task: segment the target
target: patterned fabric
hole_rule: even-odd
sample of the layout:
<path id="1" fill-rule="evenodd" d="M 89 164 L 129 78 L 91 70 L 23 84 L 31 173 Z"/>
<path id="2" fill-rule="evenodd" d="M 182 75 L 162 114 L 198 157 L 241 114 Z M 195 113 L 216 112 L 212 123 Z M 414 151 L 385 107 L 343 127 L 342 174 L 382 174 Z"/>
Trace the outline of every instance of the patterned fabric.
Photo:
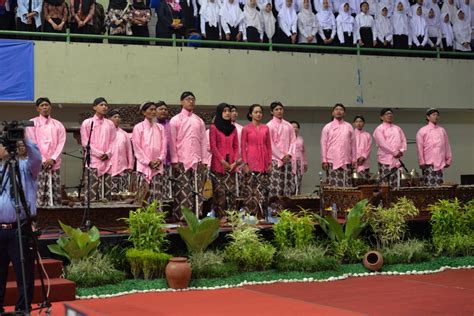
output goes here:
<path id="1" fill-rule="evenodd" d="M 339 168 L 335 170 L 334 171 L 332 163 L 327 164 L 329 165 L 328 169 L 326 172 L 327 179 L 327 183 L 329 186 L 338 187 L 352 187 L 351 165 L 350 164 L 346 165 L 346 169 L 340 168 Z"/>
<path id="2" fill-rule="evenodd" d="M 162 192 L 164 201 L 165 200 L 172 201 L 173 199 L 173 191 L 172 182 L 171 180 L 173 176 L 173 171 L 171 165 L 167 165 L 169 166 L 164 166 L 163 174 L 162 175 L 163 180 L 163 185 Z"/>
<path id="3" fill-rule="evenodd" d="M 119 175 L 111 177 L 111 192 L 115 193 L 127 191 L 131 191 L 131 172 L 124 171 L 121 175 Z"/>
<path id="4" fill-rule="evenodd" d="M 218 217 L 223 218 L 227 210 L 235 210 L 236 208 L 235 180 L 235 174 L 229 174 L 213 173 L 211 178 L 213 186 L 213 207 Z"/>
<path id="5" fill-rule="evenodd" d="M 272 172 L 270 173 L 269 186 L 269 197 L 287 196 L 291 196 L 295 189 L 295 184 L 294 175 L 292 172 L 291 161 L 287 163 L 280 167 L 278 167 L 278 162 L 274 160 L 272 162 Z"/>
<path id="6" fill-rule="evenodd" d="M 434 169 L 433 165 L 426 165 L 424 169 L 422 169 L 422 182 L 424 186 L 434 187 L 443 185 L 443 169 L 436 171 Z"/>
<path id="7" fill-rule="evenodd" d="M 386 165 L 382 164 L 379 163 L 379 172 L 382 184 L 389 184 L 390 187 L 397 187 L 398 183 L 398 172 L 395 170 L 399 169 L 397 167 L 391 168 L 390 169 L 390 165 Z M 391 173 L 390 177 L 388 175 Z"/>
<path id="8" fill-rule="evenodd" d="M 154 175 L 149 184 L 145 179 L 145 175 L 138 173 L 138 190 L 141 192 L 146 192 L 144 199 L 147 203 L 151 203 L 155 201 L 158 201 L 159 208 L 162 209 L 163 187 L 163 178 L 161 174 Z"/>
<path id="9" fill-rule="evenodd" d="M 201 165 L 195 170 L 191 168 L 185 171 L 183 164 L 179 164 L 177 169 L 173 169 L 173 192 L 174 196 L 173 211 L 173 215 L 176 220 L 183 220 L 182 216 L 181 209 L 186 207 L 196 212 L 196 199 L 199 216 L 202 212 L 203 201 L 202 190 L 207 177 L 207 169 Z"/>
<path id="10" fill-rule="evenodd" d="M 293 193 L 294 195 L 298 195 L 301 194 L 301 187 L 303 176 L 303 174 L 301 168 L 301 164 L 302 164 L 300 160 L 296 160 L 295 164 L 296 174 L 293 174 L 294 180 L 295 181 L 294 185 L 294 189 Z"/>
<path id="11" fill-rule="evenodd" d="M 91 181 L 90 188 L 90 194 L 91 202 L 97 202 L 101 201 L 105 199 L 109 201 L 111 200 L 111 193 L 112 183 L 110 174 L 105 174 L 99 177 L 97 174 L 97 169 L 93 168 L 89 168 L 90 172 L 90 177 Z M 87 204 L 88 195 L 87 193 L 88 187 L 87 174 L 87 170 L 85 170 L 84 177 L 84 200 Z"/>
<path id="12" fill-rule="evenodd" d="M 366 170 L 362 170 L 358 172 L 362 179 L 366 180 L 370 180 L 371 176 L 370 173 L 370 169 L 364 169 Z"/>
<path id="13" fill-rule="evenodd" d="M 244 175 L 244 184 L 242 187 L 242 195 L 244 198 L 244 202 L 243 207 L 249 214 L 256 215 L 258 219 L 264 219 L 268 204 L 268 175 L 261 173 L 249 173 Z"/>
<path id="14" fill-rule="evenodd" d="M 42 169 L 38 176 L 37 201 L 37 206 L 54 206 L 61 205 L 61 187 L 60 170 L 51 170 L 47 171 Z"/>

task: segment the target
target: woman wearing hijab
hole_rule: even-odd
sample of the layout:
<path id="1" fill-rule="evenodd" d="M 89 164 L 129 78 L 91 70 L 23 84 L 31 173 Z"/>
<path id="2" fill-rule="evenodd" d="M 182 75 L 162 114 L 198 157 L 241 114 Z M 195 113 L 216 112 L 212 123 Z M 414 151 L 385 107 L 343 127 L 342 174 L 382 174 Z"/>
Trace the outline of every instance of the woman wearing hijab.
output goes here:
<path id="1" fill-rule="evenodd" d="M 415 49 L 425 49 L 429 39 L 428 34 L 428 29 L 427 25 L 426 20 L 423 15 L 422 6 L 418 5 L 414 5 L 412 8 L 412 17 L 410 21 L 410 28 L 412 33 L 411 38 L 412 36 L 412 44 Z"/>
<path id="2" fill-rule="evenodd" d="M 268 174 L 272 169 L 272 148 L 270 132 L 268 126 L 262 123 L 263 115 L 263 109 L 261 105 L 255 104 L 249 107 L 247 119 L 251 122 L 242 129 L 242 138 L 241 149 L 245 182 L 245 191 L 248 191 L 243 195 L 247 197 L 244 202 L 244 208 L 252 214 L 256 214 L 259 219 L 263 219 L 268 203 Z"/>
<path id="3" fill-rule="evenodd" d="M 316 44 L 316 35 L 319 29 L 319 25 L 315 15 L 312 11 L 310 0 L 303 0 L 303 6 L 301 10 L 297 15 L 298 23 L 298 44 Z"/>
<path id="4" fill-rule="evenodd" d="M 380 6 L 380 11 L 375 20 L 375 28 L 377 36 L 377 48 L 391 48 L 391 44 L 393 39 L 393 27 L 391 22 L 388 16 L 388 8 L 385 6 Z"/>
<path id="5" fill-rule="evenodd" d="M 427 20 L 428 38 L 428 45 L 432 48 L 434 49 L 441 46 L 441 42 L 442 38 L 441 31 L 440 17 L 436 15 L 436 11 L 431 7 L 430 6 L 426 22 Z"/>
<path id="6" fill-rule="evenodd" d="M 441 47 L 443 51 L 453 51 L 454 41 L 454 35 L 452 26 L 450 21 L 450 17 L 448 12 L 446 12 L 441 14 L 441 23 L 442 47 Z"/>
<path id="7" fill-rule="evenodd" d="M 348 2 L 345 2 L 340 5 L 339 10 L 339 14 L 336 19 L 337 29 L 337 33 L 339 41 L 342 46 L 351 47 L 356 44 L 356 39 L 354 35 L 354 26 L 355 20 L 350 13 L 350 7 Z"/>
<path id="8" fill-rule="evenodd" d="M 131 27 L 133 36 L 138 37 L 149 37 L 149 33 L 148 24 L 151 19 L 151 11 L 149 7 L 144 3 L 144 0 L 134 0 L 133 3 L 130 16 L 131 16 Z M 145 42 L 138 42 L 139 44 L 143 44 Z"/>
<path id="9" fill-rule="evenodd" d="M 68 18 L 68 8 L 64 0 L 45 0 L 43 7 L 43 14 L 45 22 L 43 26 L 43 32 L 60 33 L 66 33 L 66 26 Z M 57 38 L 52 38 L 56 41 L 65 41 L 65 39 Z"/>
<path id="10" fill-rule="evenodd" d="M 148 203 L 157 200 L 162 202 L 163 186 L 163 164 L 167 155 L 167 143 L 166 134 L 162 125 L 156 123 L 156 105 L 152 102 L 145 102 L 140 107 L 140 113 L 144 116 L 144 120 L 134 126 L 132 134 L 132 140 L 135 157 L 136 158 L 137 172 L 139 176 L 138 191 L 147 191 L 150 193 Z"/>
<path id="11" fill-rule="evenodd" d="M 260 17 L 262 21 L 262 25 L 264 33 L 263 40 L 264 43 L 268 43 L 270 38 L 272 40 L 275 34 L 276 26 L 276 20 L 273 13 L 272 6 L 272 1 L 270 0 L 263 0 L 266 2 L 260 11 Z"/>
<path id="12" fill-rule="evenodd" d="M 370 48 L 376 45 L 376 41 L 377 35 L 374 31 L 374 27 L 375 23 L 374 19 L 369 13 L 369 7 L 368 3 L 364 1 L 360 4 L 361 12 L 356 15 L 355 22 L 355 36 L 360 46 L 367 47 L 365 48 Z"/>
<path id="13" fill-rule="evenodd" d="M 236 210 L 235 181 L 235 175 L 236 169 L 240 162 L 239 153 L 239 146 L 237 130 L 231 121 L 231 107 L 226 103 L 222 103 L 217 106 L 216 110 L 214 123 L 210 127 L 209 131 L 210 148 L 212 156 L 211 161 L 211 166 L 213 190 L 213 208 L 217 215 L 221 220 L 225 221 L 225 210 Z"/>
<path id="14" fill-rule="evenodd" d="M 293 5 L 293 0 L 286 0 L 284 6 L 280 10 L 277 17 L 278 21 L 277 36 L 278 43 L 287 44 L 295 44 L 297 39 L 297 15 Z"/>
<path id="15" fill-rule="evenodd" d="M 220 17 L 221 25 L 224 32 L 226 41 L 233 41 L 240 42 L 242 39 L 243 24 L 242 24 L 244 17 L 243 13 L 238 4 L 237 0 L 225 0 L 224 4 L 221 8 L 219 13 Z"/>
<path id="16" fill-rule="evenodd" d="M 95 0 L 70 0 L 70 12 L 71 16 L 70 25 L 71 33 L 82 34 L 94 34 L 93 22 L 93 18 L 95 13 L 95 6 L 96 8 Z M 81 39 L 77 39 L 77 41 L 82 41 L 84 42 L 91 41 L 93 40 Z"/>
<path id="17" fill-rule="evenodd" d="M 454 47 L 456 51 L 469 52 L 471 51 L 470 40 L 471 42 L 471 33 L 472 31 L 470 23 L 465 17 L 465 12 L 461 9 L 457 11 L 456 19 L 455 17 L 453 25 L 454 41 Z"/>
<path id="18" fill-rule="evenodd" d="M 243 13 L 244 17 L 243 22 L 243 40 L 250 42 L 263 42 L 263 27 L 259 12 L 257 9 L 257 0 L 247 0 Z"/>
<path id="19" fill-rule="evenodd" d="M 444 13 L 448 12 L 449 13 L 449 17 L 453 23 L 457 14 L 457 8 L 454 0 L 445 0 L 441 9 L 441 12 Z"/>
<path id="20" fill-rule="evenodd" d="M 156 36 L 159 38 L 171 38 L 174 33 L 177 38 L 181 38 L 184 34 L 184 16 L 180 5 L 179 0 L 162 0 L 159 5 L 157 14 L 158 18 L 158 21 L 156 25 Z M 171 46 L 173 44 L 170 42 L 158 42 L 159 45 L 167 46 Z"/>
<path id="21" fill-rule="evenodd" d="M 334 41 L 336 34 L 336 21 L 334 15 L 330 9 L 329 4 L 329 0 L 322 0 L 322 10 L 317 13 L 316 15 L 319 25 L 319 32 L 318 34 L 320 38 L 317 39 L 317 42 L 322 45 L 330 45 L 335 44 Z"/>
<path id="22" fill-rule="evenodd" d="M 219 4 L 214 0 L 207 0 L 207 3 L 201 7 L 200 12 L 200 20 L 201 34 L 204 39 L 216 41 L 222 38 L 219 13 L 220 9 Z"/>
<path id="23" fill-rule="evenodd" d="M 398 1 L 396 5 L 395 10 L 391 18 L 393 29 L 393 47 L 396 49 L 408 49 L 411 45 L 411 36 L 409 20 L 408 16 L 405 11 L 405 8 L 402 1 Z"/>
<path id="24" fill-rule="evenodd" d="M 106 24 L 108 28 L 108 34 L 118 36 L 128 36 L 132 35 L 131 23 L 130 22 L 130 6 L 127 0 L 110 0 L 108 9 L 106 17 Z M 126 41 L 120 40 L 115 40 L 109 37 L 109 43 L 127 43 Z"/>

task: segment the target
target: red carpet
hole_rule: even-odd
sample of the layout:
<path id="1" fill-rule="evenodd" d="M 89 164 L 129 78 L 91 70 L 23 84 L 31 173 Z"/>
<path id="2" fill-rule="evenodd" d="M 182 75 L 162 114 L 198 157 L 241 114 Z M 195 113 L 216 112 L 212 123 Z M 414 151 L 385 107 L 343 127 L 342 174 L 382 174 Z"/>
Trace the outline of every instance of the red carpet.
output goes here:
<path id="1" fill-rule="evenodd" d="M 107 299 L 85 300 L 67 302 L 68 305 L 89 316 L 102 315 L 288 315 L 296 316 L 303 315 L 457 315 L 474 315 L 474 270 L 449 270 L 444 272 L 429 275 L 405 276 L 382 276 L 355 278 L 340 281 L 320 283 L 286 283 L 245 287 L 241 288 L 211 291 L 197 291 L 136 294 Z M 53 315 L 64 315 L 64 303 L 54 303 Z"/>

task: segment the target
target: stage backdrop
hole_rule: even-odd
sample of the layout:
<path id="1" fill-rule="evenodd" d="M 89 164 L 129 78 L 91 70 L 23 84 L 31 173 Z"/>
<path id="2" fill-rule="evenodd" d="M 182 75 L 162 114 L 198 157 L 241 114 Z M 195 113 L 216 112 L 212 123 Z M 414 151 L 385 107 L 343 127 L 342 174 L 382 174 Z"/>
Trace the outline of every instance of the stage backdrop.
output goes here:
<path id="1" fill-rule="evenodd" d="M 8 40 L 0 40 L 0 101 L 34 101 L 34 42 L 30 41 Z"/>

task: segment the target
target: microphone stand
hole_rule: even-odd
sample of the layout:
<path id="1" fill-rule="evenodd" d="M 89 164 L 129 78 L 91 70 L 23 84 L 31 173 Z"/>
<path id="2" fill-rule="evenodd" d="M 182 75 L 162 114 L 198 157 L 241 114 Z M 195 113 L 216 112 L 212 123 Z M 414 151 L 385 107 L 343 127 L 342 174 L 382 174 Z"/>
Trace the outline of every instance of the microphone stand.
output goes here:
<path id="1" fill-rule="evenodd" d="M 87 231 L 91 228 L 90 211 L 90 197 L 91 193 L 90 172 L 91 152 L 91 148 L 90 143 L 93 130 L 94 122 L 92 119 L 89 136 L 87 144 L 85 148 L 86 152 L 85 153 L 85 165 L 87 182 L 86 193 L 86 200 L 84 213 L 83 220 L 81 224 L 81 230 Z"/>

